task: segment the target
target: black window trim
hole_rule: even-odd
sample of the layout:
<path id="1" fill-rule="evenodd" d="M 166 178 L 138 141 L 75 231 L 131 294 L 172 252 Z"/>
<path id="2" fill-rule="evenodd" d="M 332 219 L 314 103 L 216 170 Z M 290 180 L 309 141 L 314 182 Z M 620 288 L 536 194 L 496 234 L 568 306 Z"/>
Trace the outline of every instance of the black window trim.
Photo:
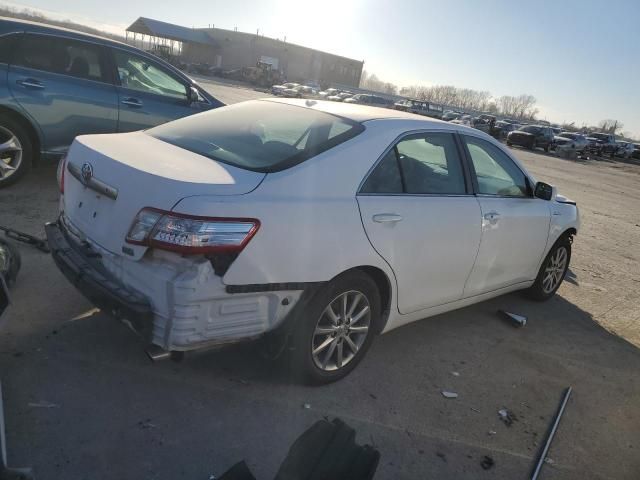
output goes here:
<path id="1" fill-rule="evenodd" d="M 527 172 L 520 167 L 517 162 L 512 159 L 510 154 L 500 147 L 487 139 L 477 135 L 473 135 L 466 132 L 462 133 L 458 132 L 459 140 L 464 150 L 465 163 L 466 163 L 471 173 L 471 177 L 473 188 L 473 193 L 476 197 L 491 198 L 531 199 L 535 197 L 533 193 L 533 181 Z M 528 191 L 529 196 L 509 195 L 497 195 L 480 193 L 475 170 L 472 159 L 464 138 L 465 136 L 484 141 L 494 146 L 504 153 L 507 157 L 524 176 Z"/>
<path id="2" fill-rule="evenodd" d="M 23 38 L 17 38 L 18 43 L 28 35 L 52 37 L 82 43 L 89 44 L 99 49 L 103 57 L 105 70 L 104 80 L 97 80 L 89 78 L 85 78 L 29 67 L 14 64 L 15 58 L 15 53 L 19 51 L 22 46 L 18 44 L 14 50 L 14 54 L 11 56 L 9 66 L 13 66 L 17 68 L 23 68 L 58 76 L 68 78 L 95 83 L 101 85 L 107 85 L 111 86 L 115 85 L 114 80 L 114 74 L 110 60 L 109 47 L 104 44 L 99 42 L 62 34 L 34 31 L 26 31 L 18 32 L 10 32 L 6 35 L 15 34 L 21 34 Z"/>
<path id="3" fill-rule="evenodd" d="M 462 146 L 455 130 L 445 129 L 431 129 L 421 129 L 404 132 L 394 139 L 373 164 L 364 176 L 357 189 L 356 196 L 394 196 L 417 197 L 469 197 L 475 194 L 474 188 L 471 182 L 471 176 L 468 166 L 468 162 L 462 150 Z M 431 193 L 406 193 L 404 177 L 402 170 L 399 163 L 399 158 L 396 146 L 401 141 L 412 136 L 432 133 L 441 133 L 448 134 L 454 137 L 454 141 L 463 173 L 463 178 L 465 189 L 465 193 L 455 194 Z M 367 179 L 391 150 L 395 150 L 395 156 L 402 182 L 403 192 L 397 193 L 370 193 L 362 191 Z"/>

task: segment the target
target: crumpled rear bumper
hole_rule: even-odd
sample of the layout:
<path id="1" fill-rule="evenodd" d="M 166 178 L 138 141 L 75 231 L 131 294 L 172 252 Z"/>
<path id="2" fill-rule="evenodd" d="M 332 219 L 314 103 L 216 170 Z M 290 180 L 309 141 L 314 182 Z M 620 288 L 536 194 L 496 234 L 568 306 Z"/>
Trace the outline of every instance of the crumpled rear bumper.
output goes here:
<path id="1" fill-rule="evenodd" d="M 62 272 L 81 293 L 99 308 L 117 318 L 126 319 L 152 343 L 170 351 L 184 351 L 257 338 L 279 326 L 299 300 L 303 290 L 251 291 L 231 293 L 220 277 L 216 275 L 210 262 L 203 257 L 188 258 L 172 252 L 150 251 L 141 259 L 136 261 L 79 242 L 61 220 L 45 227 L 53 258 Z"/>

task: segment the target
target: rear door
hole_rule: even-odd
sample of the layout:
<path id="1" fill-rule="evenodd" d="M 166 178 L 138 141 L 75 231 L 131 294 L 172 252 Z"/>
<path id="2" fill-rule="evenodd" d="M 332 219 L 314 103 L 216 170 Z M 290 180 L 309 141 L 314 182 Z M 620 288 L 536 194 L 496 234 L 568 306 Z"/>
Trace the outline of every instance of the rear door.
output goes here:
<path id="1" fill-rule="evenodd" d="M 482 214 L 482 238 L 475 265 L 465 288 L 465 297 L 472 296 L 522 282 L 535 279 L 547 241 L 550 224 L 550 202 L 533 197 L 531 187 L 525 175 L 515 162 L 498 147 L 483 139 L 464 135 L 463 138 L 473 171 L 473 177 Z"/>
<path id="2" fill-rule="evenodd" d="M 41 149 L 52 152 L 64 152 L 78 134 L 109 133 L 116 131 L 118 110 L 116 92 L 110 76 L 105 47 L 99 44 L 56 35 L 27 33 L 19 37 L 8 73 L 8 85 L 13 97 L 41 129 L 44 142 Z"/>
<path id="3" fill-rule="evenodd" d="M 113 48 L 112 52 L 117 70 L 117 88 L 119 104 L 119 110 L 118 131 L 125 132 L 144 129 L 205 110 L 209 106 L 204 102 L 190 102 L 187 95 L 189 85 L 180 77 L 160 63 L 138 54 L 123 49 Z"/>
<path id="4" fill-rule="evenodd" d="M 461 298 L 465 282 L 472 268 L 480 240 L 480 208 L 477 200 L 471 193 L 466 181 L 459 148 L 452 133 L 430 132 L 405 136 L 390 148 L 364 182 L 357 198 L 365 230 L 372 245 L 391 267 L 395 273 L 398 287 L 398 305 L 400 313 L 406 314 Z"/>

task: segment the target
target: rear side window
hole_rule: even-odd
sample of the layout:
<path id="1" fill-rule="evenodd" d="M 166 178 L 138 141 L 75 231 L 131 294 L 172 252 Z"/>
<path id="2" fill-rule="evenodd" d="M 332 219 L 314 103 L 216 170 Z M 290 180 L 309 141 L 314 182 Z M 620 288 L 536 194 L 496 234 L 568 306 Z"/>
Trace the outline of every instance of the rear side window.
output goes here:
<path id="1" fill-rule="evenodd" d="M 150 129 L 146 133 L 161 140 L 215 160 L 248 170 L 263 172 L 275 172 L 291 167 L 340 144 L 352 138 L 365 129 L 360 123 L 309 108 L 269 101 L 251 101 L 228 106 L 178 120 Z"/>
<path id="2" fill-rule="evenodd" d="M 0 63 L 9 64 L 16 44 L 16 42 L 21 34 L 17 33 L 14 33 L 0 36 Z"/>
<path id="3" fill-rule="evenodd" d="M 461 195 L 466 193 L 464 175 L 461 162 L 453 135 L 446 133 L 427 133 L 412 135 L 399 141 L 380 162 L 364 183 L 361 192 L 366 193 L 396 193 L 442 195 Z"/>
<path id="4" fill-rule="evenodd" d="M 97 81 L 107 81 L 108 77 L 104 56 L 104 50 L 98 45 L 66 38 L 46 35 L 25 34 L 19 42 L 18 53 L 14 57 L 13 65 L 85 79 Z"/>

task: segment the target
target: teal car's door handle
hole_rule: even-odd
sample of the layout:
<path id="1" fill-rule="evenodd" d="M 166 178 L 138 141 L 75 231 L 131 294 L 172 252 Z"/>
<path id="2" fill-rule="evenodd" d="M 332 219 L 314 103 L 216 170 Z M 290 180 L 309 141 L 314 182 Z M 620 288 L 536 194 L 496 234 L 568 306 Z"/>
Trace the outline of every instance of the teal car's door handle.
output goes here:
<path id="1" fill-rule="evenodd" d="M 143 105 L 142 101 L 138 99 L 130 97 L 129 97 L 122 99 L 121 103 L 130 107 L 135 108 L 141 108 Z"/>
<path id="2" fill-rule="evenodd" d="M 27 78 L 25 79 L 20 79 L 16 81 L 17 84 L 27 88 L 34 89 L 43 89 L 45 88 L 43 84 L 38 80 L 31 78 Z"/>

